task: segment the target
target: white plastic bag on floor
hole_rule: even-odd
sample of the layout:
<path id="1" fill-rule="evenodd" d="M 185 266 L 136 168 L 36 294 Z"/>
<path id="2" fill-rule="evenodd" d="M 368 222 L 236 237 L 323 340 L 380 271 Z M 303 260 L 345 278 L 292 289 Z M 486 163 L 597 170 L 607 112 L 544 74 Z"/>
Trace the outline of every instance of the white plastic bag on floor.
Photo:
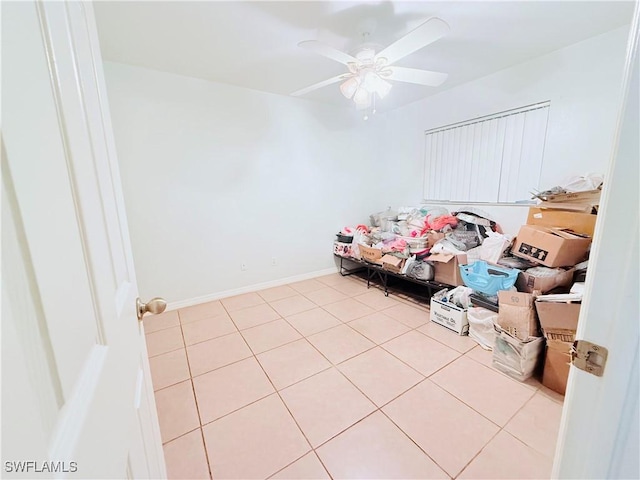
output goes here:
<path id="1" fill-rule="evenodd" d="M 484 350 L 492 350 L 495 340 L 496 333 L 494 327 L 494 325 L 498 318 L 498 314 L 482 307 L 468 307 L 467 316 L 469 323 L 469 337 L 473 338 Z"/>

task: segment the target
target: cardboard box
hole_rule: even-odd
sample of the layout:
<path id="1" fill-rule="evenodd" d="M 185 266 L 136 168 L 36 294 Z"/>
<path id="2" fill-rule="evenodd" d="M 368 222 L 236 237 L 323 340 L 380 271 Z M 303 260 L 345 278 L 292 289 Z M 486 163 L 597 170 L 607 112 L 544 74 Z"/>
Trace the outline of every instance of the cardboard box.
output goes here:
<path id="1" fill-rule="evenodd" d="M 580 213 L 585 214 L 592 214 L 595 209 L 596 215 L 598 206 L 596 205 L 577 203 L 572 203 L 554 202 L 548 201 L 550 202 L 543 202 L 539 204 L 541 208 L 553 209 L 558 210 L 564 210 L 570 212 Z"/>
<path id="2" fill-rule="evenodd" d="M 525 341 L 529 338 L 539 336 L 539 331 L 535 308 L 534 306 L 535 294 L 502 290 L 498 292 L 499 309 L 498 316 L 498 323 L 502 329 L 521 341 Z"/>
<path id="3" fill-rule="evenodd" d="M 531 337 L 523 341 L 511 335 L 498 325 L 496 325 L 496 336 L 493 351 L 492 363 L 495 368 L 520 381 L 524 381 L 532 376 L 536 369 L 542 357 L 542 353 L 544 349 L 544 337 Z"/>
<path id="4" fill-rule="evenodd" d="M 565 394 L 571 359 L 570 354 L 578 323 L 581 303 L 565 303 L 536 301 L 535 305 L 544 334 L 547 340 L 547 347 L 542 382 L 545 386 L 563 395 Z"/>
<path id="5" fill-rule="evenodd" d="M 562 193 L 542 195 L 538 197 L 544 202 L 549 202 L 570 204 L 593 205 L 599 205 L 601 194 L 601 189 L 596 189 L 587 191 L 568 193 Z"/>
<path id="6" fill-rule="evenodd" d="M 516 256 L 550 267 L 573 266 L 585 259 L 588 250 L 591 243 L 591 238 L 585 238 L 564 230 L 530 225 L 523 225 L 520 229 L 511 253 Z"/>
<path id="7" fill-rule="evenodd" d="M 536 301 L 535 306 L 543 332 L 546 334 L 556 332 L 558 333 L 575 332 L 577 328 L 581 305 L 580 303 L 568 303 L 546 302 Z"/>
<path id="8" fill-rule="evenodd" d="M 370 247 L 363 245 L 359 245 L 359 249 L 362 259 L 371 263 L 381 264 L 382 250 Z"/>
<path id="9" fill-rule="evenodd" d="M 426 261 L 433 262 L 434 268 L 434 280 L 439 283 L 454 286 L 460 286 L 464 285 L 460 272 L 459 266 L 467 264 L 467 258 L 466 254 L 458 254 L 458 255 L 440 253 L 428 256 Z"/>
<path id="10" fill-rule="evenodd" d="M 463 309 L 452 303 L 440 301 L 432 297 L 430 303 L 430 320 L 439 324 L 455 332 L 460 335 L 466 335 L 469 329 L 469 325 L 467 315 L 467 310 Z"/>
<path id="11" fill-rule="evenodd" d="M 536 277 L 525 272 L 520 272 L 516 281 L 516 289 L 521 292 L 531 293 L 534 291 L 539 291 L 542 293 L 546 293 L 555 288 L 562 287 L 570 287 L 573 281 L 573 278 L 575 271 L 574 267 L 569 269 L 551 277 Z"/>
<path id="12" fill-rule="evenodd" d="M 440 240 L 445 238 L 445 234 L 440 232 L 431 231 L 427 233 L 427 248 L 431 248 Z"/>
<path id="13" fill-rule="evenodd" d="M 400 273 L 404 264 L 405 259 L 394 256 L 395 255 L 385 254 L 381 259 L 383 269 L 387 270 L 394 273 Z"/>
<path id="14" fill-rule="evenodd" d="M 585 234 L 593 237 L 597 216 L 596 215 L 552 209 L 534 207 L 530 207 L 527 222 L 528 225 L 536 225 L 546 227 L 559 227 L 569 229 L 579 233 Z"/>
<path id="15" fill-rule="evenodd" d="M 547 345 L 542 380 L 542 384 L 548 388 L 560 394 L 564 395 L 566 391 L 567 382 L 570 369 L 572 343 L 551 340 L 547 340 Z"/>

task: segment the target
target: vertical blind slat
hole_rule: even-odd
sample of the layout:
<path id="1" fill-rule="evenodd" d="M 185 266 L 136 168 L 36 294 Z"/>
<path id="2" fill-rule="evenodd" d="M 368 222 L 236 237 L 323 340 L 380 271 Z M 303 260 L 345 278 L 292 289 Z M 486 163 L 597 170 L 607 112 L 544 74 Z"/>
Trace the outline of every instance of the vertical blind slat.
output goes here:
<path id="1" fill-rule="evenodd" d="M 432 191 L 431 184 L 431 174 L 427 167 L 426 169 L 425 167 L 423 175 L 423 189 L 425 193 L 424 195 L 430 195 Z M 425 157 L 426 161 L 425 165 L 430 165 L 432 156 L 431 148 L 432 142 L 432 136 L 427 135 L 425 141 Z"/>
<path id="2" fill-rule="evenodd" d="M 549 105 L 506 115 L 498 115 L 488 119 L 428 133 L 425 145 L 425 167 L 424 200 L 440 200 L 482 202 L 510 202 L 529 199 L 531 190 L 538 188 L 542 164 L 548 117 Z"/>

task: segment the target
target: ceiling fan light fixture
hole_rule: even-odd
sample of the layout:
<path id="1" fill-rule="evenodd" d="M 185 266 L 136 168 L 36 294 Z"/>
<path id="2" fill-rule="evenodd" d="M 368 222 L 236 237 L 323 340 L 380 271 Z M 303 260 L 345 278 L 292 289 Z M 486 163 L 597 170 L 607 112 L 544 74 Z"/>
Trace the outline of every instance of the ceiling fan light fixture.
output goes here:
<path id="1" fill-rule="evenodd" d="M 392 87 L 392 84 L 382 79 L 377 72 L 371 70 L 364 73 L 364 79 L 362 83 L 363 87 L 367 89 L 370 93 L 376 93 L 381 100 L 388 94 Z"/>
<path id="2" fill-rule="evenodd" d="M 339 87 L 342 95 L 355 103 L 357 110 L 369 109 L 373 105 L 374 111 L 376 100 L 385 98 L 389 93 L 393 84 L 386 80 L 436 87 L 443 83 L 447 77 L 445 73 L 395 66 L 398 61 L 436 41 L 446 34 L 449 30 L 447 23 L 436 17 L 432 17 L 410 32 L 384 48 L 379 45 L 366 42 L 371 29 L 367 26 L 363 31 L 363 42 L 350 55 L 344 52 L 316 40 L 310 40 L 298 43 L 300 47 L 336 61 L 347 67 L 349 71 L 292 93 L 293 96 L 299 96 L 334 83 L 342 82 Z"/>
<path id="3" fill-rule="evenodd" d="M 378 95 L 380 99 L 383 99 L 390 91 L 392 87 L 392 84 L 386 81 L 379 77 L 377 77 L 376 85 L 374 90 L 377 95 Z"/>
<path id="4" fill-rule="evenodd" d="M 369 91 L 363 86 L 359 86 L 355 92 L 353 96 L 353 100 L 357 106 L 366 106 L 370 105 L 371 101 L 371 95 Z"/>
<path id="5" fill-rule="evenodd" d="M 340 85 L 340 91 L 347 99 L 351 99 L 354 95 L 358 89 L 360 82 L 359 78 L 354 76 L 348 79 Z"/>

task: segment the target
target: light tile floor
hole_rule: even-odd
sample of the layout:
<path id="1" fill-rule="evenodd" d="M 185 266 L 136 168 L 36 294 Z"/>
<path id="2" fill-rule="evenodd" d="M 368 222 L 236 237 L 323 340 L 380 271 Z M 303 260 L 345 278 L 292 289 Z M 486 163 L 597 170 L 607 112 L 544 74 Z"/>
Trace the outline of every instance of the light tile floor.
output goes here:
<path id="1" fill-rule="evenodd" d="M 169 478 L 260 479 L 382 478 L 389 479 L 464 478 L 549 478 L 563 399 L 532 379 L 522 384 L 491 368 L 491 352 L 484 351 L 468 337 L 461 337 L 429 321 L 428 309 L 370 288 L 361 280 L 336 274 L 186 308 L 145 319 L 146 337 Z"/>

